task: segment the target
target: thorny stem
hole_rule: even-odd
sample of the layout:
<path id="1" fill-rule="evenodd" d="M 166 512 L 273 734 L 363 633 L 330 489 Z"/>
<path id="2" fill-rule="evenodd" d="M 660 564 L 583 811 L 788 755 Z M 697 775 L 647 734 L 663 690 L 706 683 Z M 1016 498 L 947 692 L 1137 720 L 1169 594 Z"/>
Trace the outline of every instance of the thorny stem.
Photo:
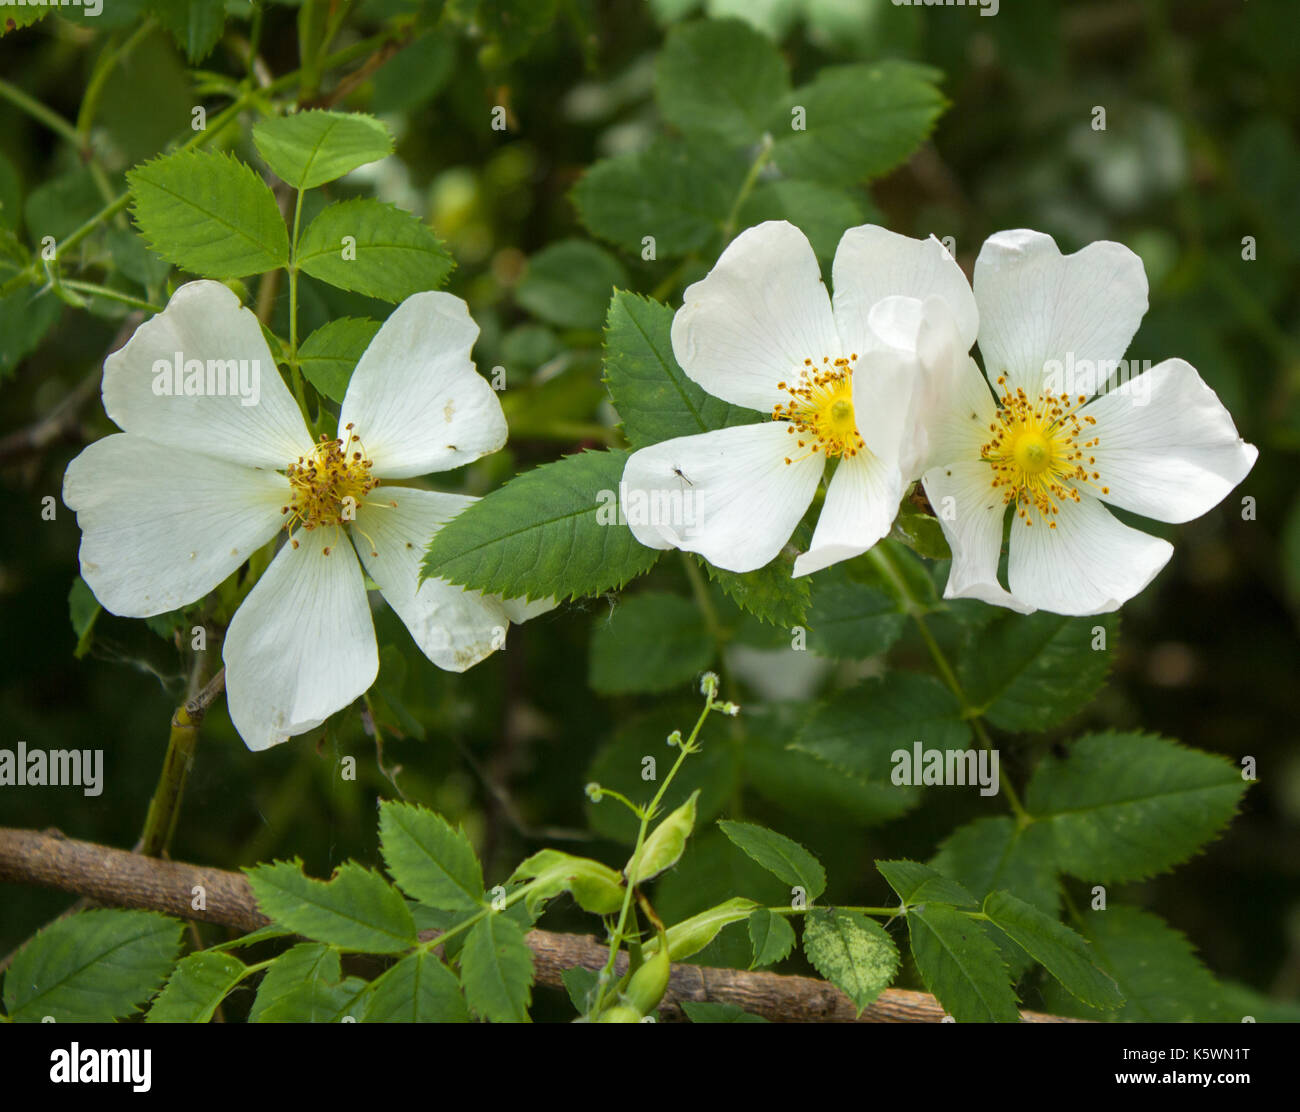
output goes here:
<path id="1" fill-rule="evenodd" d="M 185 784 L 197 744 L 199 726 L 209 705 L 224 688 L 224 668 L 205 686 L 201 686 L 201 677 L 208 653 L 204 650 L 196 653 L 189 680 L 186 700 L 177 709 L 172 718 L 168 744 L 158 783 L 151 801 L 137 850 L 142 855 L 155 857 L 165 855 L 175 830 Z"/>

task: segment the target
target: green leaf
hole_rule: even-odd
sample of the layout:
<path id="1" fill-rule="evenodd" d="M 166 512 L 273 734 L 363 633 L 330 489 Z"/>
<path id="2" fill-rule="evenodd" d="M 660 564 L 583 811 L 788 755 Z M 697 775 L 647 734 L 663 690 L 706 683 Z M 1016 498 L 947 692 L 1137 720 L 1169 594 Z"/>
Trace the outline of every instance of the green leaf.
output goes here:
<path id="1" fill-rule="evenodd" d="M 772 158 L 788 177 L 818 181 L 825 185 L 849 184 L 880 176 L 905 161 L 928 136 L 947 102 L 934 84 L 938 74 L 931 68 L 891 59 L 874 64 L 824 67 L 810 84 L 794 90 L 770 120 L 769 128 L 776 138 Z M 802 108 L 803 131 L 793 128 L 800 118 L 796 108 Z"/>
<path id="2" fill-rule="evenodd" d="M 31 243 L 39 246 L 46 235 L 61 241 L 102 209 L 104 198 L 95 183 L 94 175 L 87 169 L 82 168 L 54 177 L 31 190 L 26 199 L 24 209 L 26 226 Z"/>
<path id="3" fill-rule="evenodd" d="M 737 1005 L 702 1001 L 683 1001 L 681 1007 L 692 1023 L 769 1023 L 766 1018 L 746 1012 Z"/>
<path id="4" fill-rule="evenodd" d="M 812 576 L 810 606 L 807 617 L 809 649 L 821 655 L 839 659 L 865 659 L 885 652 L 901 635 L 907 619 L 889 594 L 852 579 L 839 567 Z"/>
<path id="5" fill-rule="evenodd" d="M 525 53 L 534 41 L 556 25 L 557 0 L 479 0 L 476 23 L 491 41 L 490 50 L 484 56 L 499 64 L 511 61 Z"/>
<path id="6" fill-rule="evenodd" d="M 806 915 L 803 939 L 804 952 L 820 974 L 842 991 L 854 1002 L 859 1014 L 887 988 L 897 974 L 900 962 L 897 946 L 882 927 L 859 912 L 842 909 L 814 909 Z"/>
<path id="7" fill-rule="evenodd" d="M 1241 1013 L 1232 1010 L 1230 997 L 1205 967 L 1184 935 L 1151 912 L 1131 907 L 1113 905 L 1102 911 L 1085 912 L 1080 929 L 1091 945 L 1091 953 L 1101 968 L 1113 977 L 1125 1001 L 1119 1011 L 1105 1014 L 1076 1005 L 1072 1010 L 1067 1005 L 1073 999 L 1062 993 L 1047 997 L 1050 1006 L 1061 1013 L 1131 1022 L 1241 1022 Z"/>
<path id="8" fill-rule="evenodd" d="M 700 21 L 676 26 L 670 31 L 656 61 L 655 82 L 656 99 L 664 119 L 687 134 L 695 133 L 740 147 L 760 140 L 774 104 L 790 90 L 786 64 L 771 40 L 738 19 Z"/>
<path id="9" fill-rule="evenodd" d="M 295 189 L 310 189 L 341 177 L 359 167 L 387 157 L 393 151 L 393 139 L 386 125 L 368 114 L 308 110 L 281 117 L 266 117 L 253 127 L 253 140 L 259 152 L 276 175 Z"/>
<path id="10" fill-rule="evenodd" d="M 380 805 L 380 833 L 381 849 L 387 869 L 401 888 L 413 899 L 442 910 L 475 910 L 483 905 L 484 887 L 480 864 L 464 831 L 456 831 L 436 812 L 411 804 L 387 801 Z"/>
<path id="11" fill-rule="evenodd" d="M 844 232 L 867 221 L 868 216 L 876 220 L 882 219 L 881 215 L 856 195 L 814 181 L 784 179 L 759 183 L 739 211 L 739 228 L 744 229 L 769 220 L 786 220 L 804 232 L 818 257 L 825 260 L 833 259 Z"/>
<path id="12" fill-rule="evenodd" d="M 1085 1003 L 1104 1010 L 1114 1010 L 1123 1004 L 1123 997 L 1112 978 L 1098 969 L 1088 945 L 1082 937 L 1061 922 L 1005 891 L 996 891 L 985 899 L 983 910 L 990 920 L 1039 963 L 1069 991 Z"/>
<path id="13" fill-rule="evenodd" d="M 696 606 L 687 599 L 661 592 L 643 592 L 623 599 L 609 615 L 598 617 L 593 627 L 589 656 L 589 682 L 592 689 L 602 694 L 661 691 L 689 682 L 711 662 L 717 649 Z"/>
<path id="14" fill-rule="evenodd" d="M 5 973 L 3 998 L 7 1014 L 13 1022 L 41 1022 L 46 1015 L 58 1022 L 106 1022 L 135 1013 L 163 982 L 177 958 L 183 927 L 178 921 L 153 912 L 95 909 L 52 922 L 24 944 Z"/>
<path id="15" fill-rule="evenodd" d="M 149 1023 L 206 1023 L 210 1021 L 220 1003 L 248 972 L 244 963 L 226 953 L 200 951 L 189 955 L 180 961 L 162 991 L 155 1000 L 146 1018 Z"/>
<path id="16" fill-rule="evenodd" d="M 507 598 L 578 598 L 618 588 L 651 568 L 661 553 L 641 545 L 618 519 L 618 489 L 628 454 L 616 451 L 585 451 L 524 473 L 462 512 L 435 535 L 423 562 L 422 578 L 434 577 Z"/>
<path id="17" fill-rule="evenodd" d="M 597 161 L 575 187 L 571 196 L 583 224 L 592 234 L 640 256 L 647 245 L 644 237 L 653 237 L 656 260 L 678 257 L 703 248 L 722 231 L 747 171 L 745 160 L 721 145 L 704 141 L 659 140 L 643 151 Z"/>
<path id="18" fill-rule="evenodd" d="M 1065 721 L 1089 702 L 1104 680 L 1112 661 L 1118 627 L 1117 615 L 1070 618 L 1041 611 L 1027 616 L 1008 612 L 981 629 L 963 653 L 957 673 L 970 702 L 983 710 L 991 724 L 1006 730 L 1041 730 Z M 1093 649 L 1097 626 L 1104 630 L 1104 648 Z"/>
<path id="19" fill-rule="evenodd" d="M 323 395 L 339 403 L 343 401 L 352 374 L 358 361 L 380 328 L 379 322 L 363 318 L 344 317 L 329 322 L 309 335 L 299 347 L 299 359 L 302 372 L 309 382 Z"/>
<path id="20" fill-rule="evenodd" d="M 1038 821 L 1051 825 L 1058 868 L 1093 884 L 1142 879 L 1186 860 L 1221 830 L 1232 817 L 1247 786 L 1238 768 L 1222 757 L 1187 748 L 1167 739 L 1134 733 L 1107 733 L 1084 736 L 1073 743 L 1065 759 L 1050 756 L 1043 761 L 1027 787 L 1025 805 Z"/>
<path id="21" fill-rule="evenodd" d="M 160 22 L 172 35 L 178 47 L 183 49 L 191 65 L 199 62 L 213 50 L 221 38 L 226 16 L 224 5 L 207 0 L 150 0 L 149 6 Z"/>
<path id="22" fill-rule="evenodd" d="M 6 379 L 28 355 L 36 349 L 60 316 L 63 303 L 52 293 L 34 293 L 24 288 L 0 299 L 0 380 Z"/>
<path id="23" fill-rule="evenodd" d="M 601 328 L 613 289 L 626 283 L 627 273 L 622 264 L 606 250 L 587 241 L 567 239 L 552 244 L 529 258 L 526 270 L 516 289 L 515 298 L 521 306 L 545 321 L 563 327 L 595 330 Z"/>
<path id="24" fill-rule="evenodd" d="M 694 557 L 705 569 L 709 576 L 738 607 L 762 621 L 789 630 L 805 622 L 811 596 L 811 587 L 808 577 L 793 578 L 792 573 L 794 557 L 787 547 L 766 566 L 747 573 L 738 573 L 715 567 L 700 557 Z"/>
<path id="25" fill-rule="evenodd" d="M 674 310 L 661 302 L 619 289 L 609 302 L 604 345 L 604 379 L 628 441 L 635 450 L 668 439 L 761 420 L 760 413 L 730 404 L 708 394 L 685 374 L 673 355 L 670 333 Z"/>
<path id="26" fill-rule="evenodd" d="M 352 992 L 343 986 L 339 952 L 332 947 L 318 943 L 300 943 L 276 958 L 266 971 L 249 1014 L 249 1022 L 328 1022 L 351 1000 Z"/>
<path id="27" fill-rule="evenodd" d="M 300 860 L 259 865 L 245 870 L 262 912 L 277 923 L 307 937 L 346 950 L 374 953 L 399 953 L 418 942 L 411 913 L 401 895 L 378 874 L 350 861 L 340 866 L 328 883 L 303 876 Z"/>
<path id="28" fill-rule="evenodd" d="M 978 922 L 942 903 L 931 903 L 909 911 L 907 916 L 913 959 L 925 986 L 957 1022 L 1019 1022 L 1020 1016 L 1009 975 L 997 948 Z"/>
<path id="29" fill-rule="evenodd" d="M 936 517 L 918 511 L 905 499 L 892 526 L 890 536 L 909 547 L 919 555 L 932 560 L 950 560 L 953 554 Z"/>
<path id="30" fill-rule="evenodd" d="M 45 7 L 29 6 L 31 7 L 13 7 L 6 11 L 0 22 L 0 36 L 33 25 L 44 18 L 48 13 L 49 9 Z"/>
<path id="31" fill-rule="evenodd" d="M 440 287 L 455 265 L 444 245 L 424 222 L 395 206 L 368 199 L 356 199 L 331 204 L 314 219 L 303 234 L 297 251 L 297 262 L 306 273 L 333 286 L 396 303 L 413 294 Z"/>
<path id="32" fill-rule="evenodd" d="M 74 659 L 82 659 L 89 650 L 93 634 L 93 627 L 102 609 L 88 586 L 79 575 L 74 581 L 68 599 L 70 620 L 77 639 L 74 655 Z"/>
<path id="33" fill-rule="evenodd" d="M 791 887 L 799 886 L 805 890 L 807 901 L 812 902 L 825 891 L 826 879 L 824 868 L 814 855 L 798 843 L 782 834 L 754 824 L 725 820 L 719 820 L 718 825 L 728 839 L 756 862 Z"/>
<path id="34" fill-rule="evenodd" d="M 141 236 L 130 228 L 107 227 L 104 233 L 113 261 L 123 274 L 147 289 L 161 285 L 170 273 L 172 268 L 171 264 L 152 253 Z"/>
<path id="35" fill-rule="evenodd" d="M 786 812 L 804 818 L 844 823 L 853 826 L 870 826 L 896 817 L 920 802 L 920 789 L 898 787 L 886 782 L 870 781 L 789 744 L 787 739 L 799 726 L 798 720 L 790 722 L 785 731 L 776 734 L 777 723 L 756 725 L 753 721 L 761 712 L 745 708 L 746 727 L 754 731 L 746 737 L 744 757 L 747 782 L 766 799 Z M 807 704 L 797 704 L 807 714 Z"/>
<path id="36" fill-rule="evenodd" d="M 875 861 L 877 868 L 904 903 L 910 907 L 932 901 L 960 906 L 975 907 L 977 901 L 959 884 L 925 865 L 909 860 Z"/>
<path id="37" fill-rule="evenodd" d="M 748 929 L 754 956 L 751 968 L 766 966 L 782 960 L 792 951 L 796 940 L 794 930 L 786 916 L 777 914 L 766 908 L 758 908 L 752 912 L 748 919 Z"/>
<path id="38" fill-rule="evenodd" d="M 834 695 L 811 714 L 791 746 L 876 785 L 903 810 L 911 803 L 923 770 L 911 769 L 911 785 L 894 784 L 894 775 L 908 770 L 913 762 L 913 745 L 919 742 L 927 750 L 963 750 L 970 742 L 969 728 L 952 693 L 935 678 L 917 673 L 894 671 Z M 896 754 L 903 754 L 908 760 L 907 768 Z"/>
<path id="39" fill-rule="evenodd" d="M 580 1016 L 589 1012 L 594 1002 L 594 993 L 599 976 L 596 970 L 579 966 L 561 971 L 561 977 L 571 1003 Z"/>
<path id="40" fill-rule="evenodd" d="M 961 884 L 980 900 L 996 889 L 1004 889 L 1048 915 L 1056 917 L 1060 901 L 1060 886 L 1055 865 L 1055 843 L 1050 829 L 1040 822 L 1021 826 L 1007 816 L 990 816 L 978 819 L 954 831 L 941 845 L 930 863 L 931 867 Z M 994 937 L 1014 979 L 1023 974 L 1031 963 L 1022 950 L 999 932 L 995 932 Z"/>
<path id="41" fill-rule="evenodd" d="M 231 157 L 207 150 L 179 151 L 141 164 L 127 173 L 135 221 L 154 253 L 189 272 L 216 279 L 238 278 L 286 266 L 289 258 L 288 234 L 272 191 L 251 168 Z"/>
<path id="42" fill-rule="evenodd" d="M 526 943 L 523 928 L 503 914 L 487 914 L 469 931 L 460 958 L 461 977 L 466 999 L 475 1013 L 492 1022 L 527 1022 L 533 976 L 532 954 Z"/>
<path id="43" fill-rule="evenodd" d="M 1021 827 L 1010 817 L 990 816 L 978 819 L 957 829 L 945 839 L 930 862 L 930 867 L 958 882 L 980 901 L 995 889 L 1004 889 L 1042 911 L 1054 915 L 1059 905 L 1059 887 L 1054 861 L 1054 842 L 1049 830 L 1039 822 Z"/>
<path id="44" fill-rule="evenodd" d="M 418 950 L 402 959 L 373 982 L 362 1022 L 459 1023 L 470 1021 L 456 976 L 433 954 L 424 950 Z"/>

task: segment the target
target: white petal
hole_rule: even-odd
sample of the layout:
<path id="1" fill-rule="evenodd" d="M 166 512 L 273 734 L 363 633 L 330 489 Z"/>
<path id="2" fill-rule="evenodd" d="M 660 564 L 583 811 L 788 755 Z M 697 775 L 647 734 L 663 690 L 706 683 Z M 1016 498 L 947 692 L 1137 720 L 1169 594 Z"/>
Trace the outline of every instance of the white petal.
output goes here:
<path id="1" fill-rule="evenodd" d="M 930 428 L 973 386 L 966 380 L 972 364 L 947 301 L 934 295 L 923 300 L 894 295 L 876 303 L 868 317 L 873 343 L 856 363 L 853 377 L 855 421 L 867 446 L 877 456 L 897 462 L 906 482 L 920 476 L 930 455 Z M 981 378 L 975 386 L 988 395 Z M 991 408 L 991 400 L 981 413 Z"/>
<path id="2" fill-rule="evenodd" d="M 283 521 L 281 510 L 289 498 L 289 485 L 284 476 L 161 445 L 131 434 L 113 434 L 90 445 L 67 466 L 62 499 L 77 515 L 82 534 L 80 558 L 81 574 L 105 610 L 125 617 L 146 617 L 179 608 L 207 594 L 273 536 Z"/>
<path id="3" fill-rule="evenodd" d="M 1089 468 L 1101 475 L 1093 484 L 1093 493 L 1105 485 L 1110 493 L 1096 495 L 1117 506 L 1165 522 L 1186 522 L 1203 514 L 1216 505 L 1249 473 L 1259 452 L 1240 438 L 1229 413 L 1192 366 L 1179 358 L 1165 361 L 1084 407 L 1082 413 L 1093 416 L 1098 424 L 1087 432 L 1101 441 L 1091 452 L 1097 462 Z"/>
<path id="4" fill-rule="evenodd" d="M 711 394 L 732 403 L 766 412 L 790 398 L 776 385 L 797 375 L 807 358 L 816 363 L 843 354 L 815 254 L 803 233 L 785 221 L 768 221 L 744 231 L 731 242 L 707 276 L 686 289 L 683 304 L 674 317 L 671 334 L 674 353 L 686 374 Z"/>
<path id="5" fill-rule="evenodd" d="M 262 750 L 312 729 L 362 695 L 372 685 L 378 670 L 378 652 L 362 573 L 348 539 L 335 527 L 296 531 L 299 548 L 285 543 L 231 620 L 223 648 L 228 706 L 233 725 L 251 750 Z"/>
<path id="6" fill-rule="evenodd" d="M 985 242 L 975 265 L 974 287 L 980 315 L 979 345 L 990 382 L 1005 374 L 1010 391 L 1022 386 L 1032 398 L 1041 390 L 1047 361 L 1059 362 L 1063 377 L 1073 368 L 1073 382 L 1067 377 L 1057 392 L 1094 392 L 1107 378 L 1102 373 L 1090 390 L 1085 387 L 1087 364 L 1095 371 L 1108 364 L 1110 371 L 1123 356 L 1147 308 L 1148 284 L 1141 259 L 1124 245 L 1100 240 L 1069 256 L 1062 256 L 1052 237 L 1025 229 L 996 233 Z"/>
<path id="7" fill-rule="evenodd" d="M 1051 529 L 1031 510 L 1034 524 L 1028 527 L 1019 517 L 1013 522 L 1010 535 L 1009 584 L 1012 594 L 1024 604 L 1065 615 L 1089 615 L 1114 611 L 1145 588 L 1168 561 L 1173 551 L 1172 544 L 1121 524 L 1098 500 L 1085 495 L 1080 503 L 1065 501 L 1053 519 L 1058 527 Z"/>
<path id="8" fill-rule="evenodd" d="M 512 624 L 522 624 L 554 609 L 559 605 L 559 600 L 555 596 L 531 601 L 521 598 L 500 600 L 507 616 Z"/>
<path id="9" fill-rule="evenodd" d="M 105 359 L 102 393 L 106 413 L 121 428 L 159 443 L 263 468 L 282 468 L 311 450 L 312 442 L 295 401 L 281 378 L 254 313 L 240 306 L 238 297 L 222 283 L 204 280 L 185 284 L 177 290 L 162 313 L 141 324 L 126 345 Z M 204 365 L 200 394 L 175 393 L 174 368 L 177 362 L 201 361 Z"/>
<path id="10" fill-rule="evenodd" d="M 962 270 L 941 243 L 933 235 L 925 240 L 913 239 L 871 224 L 847 229 L 837 249 L 832 272 L 834 318 L 843 343 L 859 353 L 869 344 L 869 315 L 873 307 L 887 297 L 902 296 L 922 301 L 931 295 L 942 298 L 952 314 L 963 351 L 969 351 L 976 338 L 979 320 L 974 294 Z"/>
<path id="11" fill-rule="evenodd" d="M 360 359 L 352 377 L 340 412 L 340 431 L 351 423 L 373 465 L 374 474 L 382 478 L 406 478 L 459 467 L 503 447 L 508 429 L 496 392 L 477 372 L 469 354 L 480 332 L 464 301 L 446 292 L 423 292 L 409 297 L 389 316 Z"/>
<path id="12" fill-rule="evenodd" d="M 824 458 L 818 453 L 787 465 L 783 458 L 799 453 L 783 422 L 760 422 L 664 441 L 633 453 L 626 465 L 620 491 L 620 506 L 632 531 L 641 543 L 658 548 L 674 547 L 701 554 L 713 565 L 739 573 L 767 565 L 780 551 L 809 506 L 824 469 Z"/>
<path id="13" fill-rule="evenodd" d="M 404 488 L 382 487 L 378 490 L 385 500 L 395 501 L 398 506 L 366 505 L 359 510 L 353 532 L 354 542 L 370 575 L 425 655 L 440 668 L 461 673 L 504 645 L 509 620 L 500 600 L 436 579 L 419 582 L 420 567 L 424 552 L 435 533 L 475 499 L 463 496 Z"/>
<path id="14" fill-rule="evenodd" d="M 996 422 L 997 408 L 987 382 L 973 359 L 964 355 L 956 372 L 947 376 L 946 388 L 939 388 L 937 375 L 919 416 L 920 434 L 926 462 L 923 468 L 927 473 L 934 467 L 977 459 L 982 445 L 993 435 L 990 426 Z"/>
<path id="15" fill-rule="evenodd" d="M 997 581 L 1006 507 L 1001 494 L 991 486 L 993 475 L 990 465 L 977 459 L 968 459 L 927 470 L 923 480 L 924 488 L 951 548 L 953 557 L 944 594 L 944 598 L 974 598 L 1024 613 L 1034 609 L 1016 599 Z"/>
<path id="16" fill-rule="evenodd" d="M 826 496 L 808 551 L 795 558 L 793 576 L 808 574 L 865 552 L 889 531 L 902 499 L 903 481 L 896 465 L 862 451 L 857 456 L 841 459 L 828 485 Z"/>

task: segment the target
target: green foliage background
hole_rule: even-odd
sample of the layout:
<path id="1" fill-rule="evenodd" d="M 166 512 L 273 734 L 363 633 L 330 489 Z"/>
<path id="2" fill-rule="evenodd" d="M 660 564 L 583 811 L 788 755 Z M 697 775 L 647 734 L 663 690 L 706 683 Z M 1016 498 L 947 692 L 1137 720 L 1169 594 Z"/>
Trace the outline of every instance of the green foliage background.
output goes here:
<path id="1" fill-rule="evenodd" d="M 1036 227 L 1071 251 L 1096 238 L 1119 239 L 1145 259 L 1152 305 L 1129 355 L 1187 358 L 1218 393 L 1262 457 L 1245 484 L 1205 518 L 1177 529 L 1141 524 L 1176 541 L 1176 556 L 1153 586 L 1125 607 L 1112 670 L 1100 696 L 1070 718 L 1004 746 L 1004 774 L 1017 778 L 1066 739 L 1104 730 L 1156 732 L 1232 760 L 1255 756 L 1260 776 L 1225 835 L 1177 871 L 1111 887 L 1111 900 L 1149 908 L 1189 935 L 1216 974 L 1283 999 L 1300 994 L 1300 780 L 1296 703 L 1300 601 L 1300 147 L 1300 42 L 1288 0 L 1155 2 L 1003 0 L 999 14 L 822 0 L 706 5 L 714 16 L 745 10 L 780 47 L 798 87 L 834 65 L 901 58 L 937 68 L 948 105 L 927 145 L 904 166 L 864 186 L 827 181 L 841 199 L 812 241 L 828 257 L 841 227 L 874 218 L 905 234 L 953 236 L 966 269 L 986 234 L 1005 227 Z M 466 488 L 484 494 L 520 471 L 610 441 L 600 345 L 611 284 L 674 301 L 717 251 L 688 237 L 680 260 L 595 249 L 573 206 L 574 188 L 596 160 L 642 148 L 691 112 L 652 94 L 665 25 L 693 15 L 690 0 L 574 2 L 537 29 L 493 23 L 489 3 L 472 20 L 449 18 L 378 69 L 337 106 L 376 113 L 397 133 L 396 156 L 324 191 L 332 200 L 371 193 L 427 218 L 458 264 L 446 288 L 466 298 L 482 330 L 477 365 L 506 367 L 509 448 L 468 468 Z M 509 650 L 456 677 L 424 661 L 389 610 L 375 612 L 383 655 L 376 700 L 386 734 L 381 757 L 403 794 L 466 826 L 491 886 L 544 844 L 620 864 L 621 817 L 581 796 L 589 778 L 615 785 L 620 753 L 663 755 L 662 736 L 695 718 L 688 680 L 653 694 L 625 695 L 600 646 L 612 637 L 613 597 L 582 600 L 511 631 Z M 66 461 L 110 426 L 93 399 L 71 439 L 0 461 L 0 745 L 104 748 L 107 789 L 95 800 L 74 789 L 0 790 L 0 821 L 128 847 L 138 834 L 185 678 L 180 654 L 159 630 L 100 614 L 90 653 L 78 661 L 68 610 L 79 536 L 71 512 L 41 521 L 41 497 L 58 493 Z M 347 858 L 377 861 L 375 799 L 396 794 L 355 711 L 309 738 L 250 755 L 218 706 L 207 720 L 172 855 L 231 868 L 296 855 L 319 877 Z M 968 791 L 933 789 L 926 805 L 881 826 L 828 808 L 825 785 L 789 783 L 774 752 L 789 730 L 774 713 L 726 769 L 723 726 L 680 788 L 705 787 L 704 804 L 794 835 L 826 864 L 836 903 L 880 904 L 888 895 L 872 860 L 929 857 L 955 826 L 1002 811 Z M 35 304 L 0 300 L 0 437 L 43 419 L 98 367 L 121 323 L 118 308 L 99 301 L 80 312 L 46 296 Z M 176 39 L 162 28 L 142 39 L 104 92 L 93 143 L 116 194 L 127 170 L 188 134 L 194 92 Z M 66 142 L 0 99 L 0 227 L 64 236 L 103 204 L 94 181 Z M 72 120 L 101 36 L 134 5 L 108 2 L 101 26 L 50 22 L 0 39 L 2 78 Z M 718 831 L 701 827 L 692 857 L 660 883 L 655 904 L 665 916 L 694 913 L 692 885 L 744 879 L 767 900 Z M 0 885 L 0 952 L 7 952 L 67 905 L 67 897 L 32 888 Z M 340 315 L 384 317 L 388 305 L 303 278 L 301 335 Z M 273 75 L 298 67 L 294 6 L 267 5 L 261 52 Z M 892 662 L 930 671 L 915 629 L 899 624 Z M 356 6 L 359 30 L 423 5 L 377 0 Z M 650 589 L 691 597 L 683 562 L 663 560 Z M 959 612 L 935 617 L 936 636 L 950 649 L 975 634 Z M 862 673 L 831 663 L 816 690 L 827 697 Z M 242 75 L 229 37 L 201 65 Z M 723 694 L 744 704 L 774 692 L 739 681 Z M 223 143 L 255 163 L 247 126 Z M 340 780 L 337 760 L 357 756 L 358 781 Z M 509 107 L 509 131 L 487 126 L 495 104 Z M 712 960 L 748 964 L 748 942 L 739 947 Z M 1245 235 L 1256 237 L 1258 260 L 1240 258 Z M 1243 495 L 1256 499 L 1256 520 L 1240 520 Z M 1107 131 L 1090 128 L 1095 105 L 1106 107 Z M 538 1015 L 563 1006 L 538 994 Z M 755 207 L 743 223 L 778 215 Z M 782 968 L 808 970 L 798 953 Z"/>

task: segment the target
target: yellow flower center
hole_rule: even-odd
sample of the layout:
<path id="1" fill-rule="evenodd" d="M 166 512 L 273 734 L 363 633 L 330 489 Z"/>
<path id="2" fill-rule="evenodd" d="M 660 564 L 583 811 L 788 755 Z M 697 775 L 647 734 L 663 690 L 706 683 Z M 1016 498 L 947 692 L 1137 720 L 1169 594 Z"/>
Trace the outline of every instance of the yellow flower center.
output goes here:
<path id="1" fill-rule="evenodd" d="M 791 401 L 773 406 L 772 419 L 788 422 L 788 432 L 797 438 L 797 447 L 806 451 L 793 458 L 787 456 L 784 463 L 789 464 L 819 452 L 828 457 L 853 457 L 866 447 L 857 430 L 852 399 L 852 364 L 859 358 L 854 354 L 848 358 L 823 358 L 821 367 L 817 367 L 810 358 L 806 358 L 798 380 L 793 383 L 780 382 L 777 387 L 790 395 Z"/>
<path id="2" fill-rule="evenodd" d="M 1079 484 L 1093 486 L 1101 474 L 1090 468 L 1097 462 L 1093 451 L 1099 443 L 1099 437 L 1084 438 L 1096 422 L 1094 417 L 1076 412 L 1087 399 L 1086 395 L 1071 397 L 1046 390 L 1032 400 L 1021 387 L 1011 394 L 1002 375 L 996 382 L 1003 390 L 995 421 L 989 427 L 993 439 L 981 447 L 981 456 L 993 469 L 992 487 L 1002 490 L 1004 504 L 1017 504 L 1017 513 L 1027 526 L 1034 524 L 1028 510 L 1035 508 L 1053 530 L 1057 524 L 1049 518 L 1058 513 L 1061 501 L 1080 501 Z M 1101 486 L 1100 493 L 1109 494 L 1109 487 Z"/>
<path id="3" fill-rule="evenodd" d="M 379 485 L 379 479 L 371 477 L 372 461 L 366 457 L 350 423 L 345 430 L 348 439 L 328 439 L 323 435 L 310 456 L 301 457 L 287 468 L 286 474 L 291 487 L 291 502 L 280 511 L 289 518 L 285 527 L 292 533 L 297 527 L 308 530 L 325 526 L 338 526 L 355 521 L 357 510 L 367 494 Z M 292 546 L 298 547 L 298 540 L 291 539 Z"/>

